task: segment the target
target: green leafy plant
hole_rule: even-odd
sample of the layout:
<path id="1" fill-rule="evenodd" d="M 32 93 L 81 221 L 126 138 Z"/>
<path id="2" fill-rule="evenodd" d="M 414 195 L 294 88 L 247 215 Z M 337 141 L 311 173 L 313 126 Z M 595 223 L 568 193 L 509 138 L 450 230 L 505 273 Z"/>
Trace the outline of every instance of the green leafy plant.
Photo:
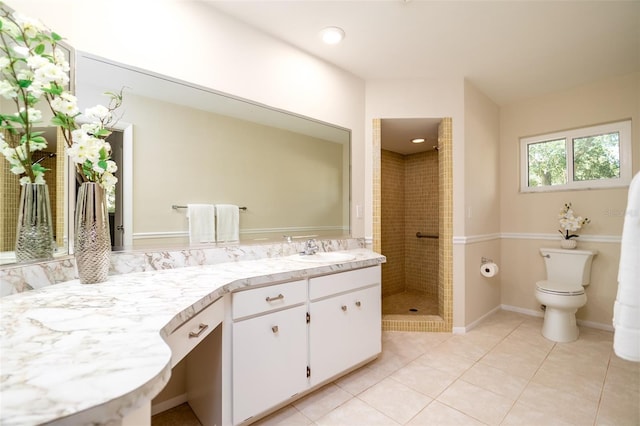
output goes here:
<path id="1" fill-rule="evenodd" d="M 109 192 L 118 180 L 113 175 L 117 168 L 116 164 L 110 159 L 111 147 L 105 140 L 110 133 L 109 126 L 113 124 L 114 118 L 113 112 L 122 105 L 122 93 L 107 93 L 110 99 L 108 106 L 99 105 L 80 113 L 75 96 L 67 89 L 69 82 L 69 63 L 60 45 L 62 38 L 47 28 L 39 21 L 9 10 L 0 2 L 0 95 L 15 105 L 15 114 L 0 114 L 0 151 L 10 164 L 11 172 L 20 176 L 20 183 L 44 183 L 44 173 L 46 169 L 32 158 L 33 153 L 45 149 L 48 144 L 42 132 L 35 129 L 42 120 L 43 114 L 37 107 L 46 103 L 53 114 L 51 124 L 61 129 L 71 160 L 76 164 L 77 178 L 79 182 L 97 182 Z M 10 136 L 5 138 L 5 132 Z"/>

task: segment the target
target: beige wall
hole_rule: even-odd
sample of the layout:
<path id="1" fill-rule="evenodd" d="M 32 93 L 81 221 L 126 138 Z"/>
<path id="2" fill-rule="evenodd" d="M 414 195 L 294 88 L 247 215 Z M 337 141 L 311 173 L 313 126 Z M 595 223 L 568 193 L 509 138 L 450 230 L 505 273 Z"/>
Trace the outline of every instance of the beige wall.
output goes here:
<path id="1" fill-rule="evenodd" d="M 534 294 L 535 282 L 545 277 L 544 263 L 538 252 L 539 247 L 558 247 L 559 241 L 557 215 L 565 202 L 572 202 L 578 214 L 588 217 L 593 221 L 580 231 L 579 248 L 597 249 L 599 253 L 592 265 L 592 281 L 587 290 L 588 303 L 576 313 L 579 320 L 610 326 L 617 285 L 617 269 L 619 261 L 619 244 L 627 198 L 627 188 L 611 189 L 560 191 L 545 193 L 519 193 L 519 137 L 614 121 L 628 118 L 632 118 L 633 171 L 638 172 L 640 164 L 640 129 L 637 125 L 640 119 L 640 72 L 615 78 L 599 81 L 570 90 L 554 93 L 501 108 L 500 115 L 500 178 L 501 230 L 504 237 L 501 246 L 501 266 L 502 304 L 540 312 Z"/>
<path id="2" fill-rule="evenodd" d="M 465 80 L 464 103 L 465 112 L 464 117 L 465 135 L 464 146 L 465 156 L 464 205 L 465 237 L 463 255 L 465 260 L 460 263 L 464 265 L 464 271 L 458 271 L 464 274 L 464 294 L 453 301 L 465 306 L 453 311 L 460 314 L 464 311 L 464 317 L 453 324 L 457 326 L 468 326 L 500 305 L 500 274 L 492 278 L 483 277 L 480 273 L 481 258 L 491 259 L 500 264 L 500 249 L 499 236 L 500 226 L 499 161 L 499 107 L 469 82 Z"/>
<path id="3" fill-rule="evenodd" d="M 133 164 L 134 212 L 133 234 L 146 233 L 187 231 L 186 210 L 172 210 L 172 204 L 185 205 L 189 203 L 234 204 L 249 208 L 240 214 L 240 230 L 244 234 L 292 228 L 333 226 L 337 229 L 342 226 L 343 200 L 341 196 L 343 177 L 343 145 L 299 134 L 173 104 L 136 96 L 128 95 L 123 120 L 134 124 Z M 177 124 L 174 126 L 157 126 L 159 122 Z"/>

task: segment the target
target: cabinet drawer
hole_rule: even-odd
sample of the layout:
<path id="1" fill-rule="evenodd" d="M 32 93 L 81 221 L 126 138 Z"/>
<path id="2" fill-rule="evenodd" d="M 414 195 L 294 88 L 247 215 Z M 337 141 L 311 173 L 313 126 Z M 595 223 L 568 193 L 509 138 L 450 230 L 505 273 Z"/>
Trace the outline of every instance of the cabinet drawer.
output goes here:
<path id="1" fill-rule="evenodd" d="M 166 338 L 166 342 L 170 347 L 172 351 L 172 367 L 177 364 L 200 342 L 223 321 L 224 313 L 224 306 L 223 299 L 219 299 L 211 304 L 180 326 Z"/>
<path id="2" fill-rule="evenodd" d="M 380 283 L 381 281 L 381 270 L 380 266 L 376 266 L 330 275 L 310 278 L 309 295 L 310 300 L 316 300 L 325 297 Z"/>
<path id="3" fill-rule="evenodd" d="M 307 289 L 306 280 L 301 280 L 290 282 L 238 292 L 232 294 L 232 314 L 233 319 L 237 319 L 291 306 L 305 302 L 307 298 Z"/>

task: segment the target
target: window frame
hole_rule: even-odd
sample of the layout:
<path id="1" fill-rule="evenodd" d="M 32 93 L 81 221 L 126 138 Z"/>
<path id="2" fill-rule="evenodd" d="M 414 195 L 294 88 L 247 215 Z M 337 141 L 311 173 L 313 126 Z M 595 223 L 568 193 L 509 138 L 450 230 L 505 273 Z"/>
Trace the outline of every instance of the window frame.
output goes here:
<path id="1" fill-rule="evenodd" d="M 520 193 L 528 193 L 561 191 L 583 189 L 594 189 L 624 187 L 630 185 L 632 174 L 632 166 L 631 119 L 579 128 L 520 138 Z M 574 150 L 573 143 L 574 139 L 619 132 L 620 162 L 620 178 L 611 178 L 582 181 L 574 181 Z M 564 138 L 565 142 L 566 168 L 566 184 L 529 187 L 529 176 L 528 145 L 552 141 Z"/>

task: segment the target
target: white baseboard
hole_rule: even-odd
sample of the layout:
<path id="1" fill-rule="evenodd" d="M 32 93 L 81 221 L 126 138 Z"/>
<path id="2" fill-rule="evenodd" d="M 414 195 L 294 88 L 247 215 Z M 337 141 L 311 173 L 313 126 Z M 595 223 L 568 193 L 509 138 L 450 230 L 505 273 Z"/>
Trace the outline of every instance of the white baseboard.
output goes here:
<path id="1" fill-rule="evenodd" d="M 515 312 L 531 316 L 540 317 L 544 317 L 544 312 L 528 309 L 518 307 L 509 305 L 500 305 L 503 310 Z M 581 320 L 577 319 L 577 324 L 585 327 L 603 330 L 613 332 L 614 330 L 613 326 L 609 324 L 605 324 L 591 321 Z"/>
<path id="2" fill-rule="evenodd" d="M 488 317 L 501 309 L 501 306 L 497 306 L 491 310 L 473 322 L 468 325 L 464 327 L 453 327 L 452 334 L 465 334 L 474 328 L 478 325 Z"/>
<path id="3" fill-rule="evenodd" d="M 503 310 L 510 311 L 536 317 L 542 317 L 544 316 L 544 312 L 530 309 L 527 309 L 510 305 L 504 305 L 504 304 L 499 307 Z"/>
<path id="4" fill-rule="evenodd" d="M 169 399 L 165 401 L 152 405 L 151 410 L 151 416 L 161 413 L 184 403 L 187 402 L 187 394 L 185 393 Z"/>
<path id="5" fill-rule="evenodd" d="M 590 321 L 581 320 L 577 320 L 577 324 L 583 326 L 596 329 L 612 332 L 614 331 L 614 327 L 612 325 L 599 323 Z"/>

